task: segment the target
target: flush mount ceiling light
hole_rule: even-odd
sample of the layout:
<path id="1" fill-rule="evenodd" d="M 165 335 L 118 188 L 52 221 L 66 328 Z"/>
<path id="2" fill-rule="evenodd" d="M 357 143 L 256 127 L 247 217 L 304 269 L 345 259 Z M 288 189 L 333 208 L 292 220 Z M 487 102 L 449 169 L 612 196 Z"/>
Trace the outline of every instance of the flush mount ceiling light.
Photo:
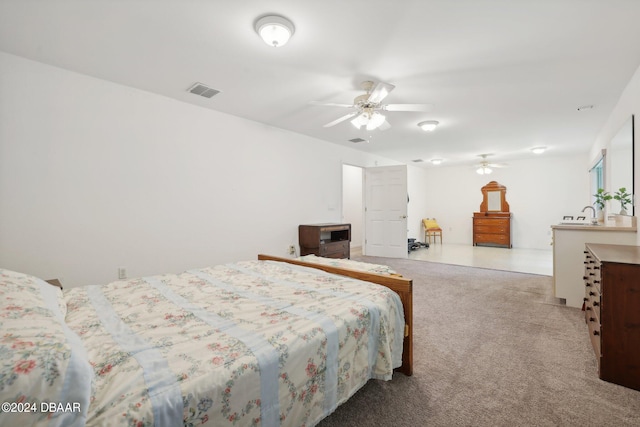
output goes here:
<path id="1" fill-rule="evenodd" d="M 259 34 L 266 44 L 275 47 L 280 47 L 286 44 L 287 42 L 293 34 L 295 30 L 293 23 L 284 17 L 275 15 L 270 15 L 261 18 L 256 22 L 255 27 L 256 32 Z"/>
<path id="2" fill-rule="evenodd" d="M 431 120 L 427 121 L 423 121 L 417 124 L 423 130 L 428 132 L 432 131 L 438 126 L 439 122 L 434 120 Z"/>
<path id="3" fill-rule="evenodd" d="M 432 159 L 431 162 L 433 165 L 439 165 L 441 164 L 443 160 L 441 159 Z"/>
<path id="4" fill-rule="evenodd" d="M 545 152 L 547 148 L 548 147 L 542 146 L 538 146 L 540 147 L 535 147 L 531 149 L 532 152 L 536 154 L 541 154 Z"/>

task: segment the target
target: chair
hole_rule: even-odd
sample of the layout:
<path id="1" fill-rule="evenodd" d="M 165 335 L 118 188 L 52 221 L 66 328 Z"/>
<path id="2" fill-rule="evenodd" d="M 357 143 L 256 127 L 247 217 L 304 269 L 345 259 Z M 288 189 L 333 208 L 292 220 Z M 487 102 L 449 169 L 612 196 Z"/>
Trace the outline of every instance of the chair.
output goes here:
<path id="1" fill-rule="evenodd" d="M 436 239 L 439 235 L 440 239 L 440 243 L 442 244 L 442 229 L 438 224 L 435 218 L 427 218 L 422 220 L 422 222 L 424 229 L 425 242 L 430 243 L 433 236 L 433 242 L 436 243 Z"/>

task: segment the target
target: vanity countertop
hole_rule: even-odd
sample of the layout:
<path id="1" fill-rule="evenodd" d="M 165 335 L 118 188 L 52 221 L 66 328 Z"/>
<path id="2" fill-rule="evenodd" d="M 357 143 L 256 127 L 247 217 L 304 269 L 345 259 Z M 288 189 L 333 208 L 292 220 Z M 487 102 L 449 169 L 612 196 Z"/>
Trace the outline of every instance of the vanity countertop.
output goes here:
<path id="1" fill-rule="evenodd" d="M 637 232 L 637 227 L 635 221 L 633 221 L 632 225 L 617 225 L 614 223 L 610 223 L 595 225 L 560 224 L 552 225 L 551 226 L 552 229 L 561 230 L 568 230 L 591 231 L 595 232 L 610 231 L 633 232 Z"/>

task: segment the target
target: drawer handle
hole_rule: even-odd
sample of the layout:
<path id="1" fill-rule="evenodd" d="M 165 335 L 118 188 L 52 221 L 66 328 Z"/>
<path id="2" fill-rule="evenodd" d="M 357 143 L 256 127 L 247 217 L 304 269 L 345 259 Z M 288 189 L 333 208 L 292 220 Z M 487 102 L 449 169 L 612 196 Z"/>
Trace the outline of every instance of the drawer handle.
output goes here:
<path id="1" fill-rule="evenodd" d="M 599 332 L 600 331 L 593 331 L 593 335 L 596 336 L 600 335 Z"/>
<path id="2" fill-rule="evenodd" d="M 589 294 L 591 296 L 595 296 L 596 294 L 594 292 L 590 291 Z"/>
<path id="3" fill-rule="evenodd" d="M 594 280 L 594 283 L 598 283 L 598 284 L 602 282 L 599 280 Z"/>
<path id="4" fill-rule="evenodd" d="M 589 319 L 590 322 L 595 322 L 595 318 L 591 317 Z"/>
<path id="5" fill-rule="evenodd" d="M 599 266 L 595 266 L 593 267 L 595 270 L 599 270 L 601 268 Z"/>
<path id="6" fill-rule="evenodd" d="M 588 311 L 592 310 L 593 309 L 589 306 L 587 306 L 586 309 Z"/>
<path id="7" fill-rule="evenodd" d="M 592 284 L 588 282 L 586 283 L 585 284 L 586 287 L 591 287 L 592 285 Z"/>
<path id="8" fill-rule="evenodd" d="M 593 303 L 594 308 L 595 306 L 599 306 L 599 303 L 595 301 Z"/>

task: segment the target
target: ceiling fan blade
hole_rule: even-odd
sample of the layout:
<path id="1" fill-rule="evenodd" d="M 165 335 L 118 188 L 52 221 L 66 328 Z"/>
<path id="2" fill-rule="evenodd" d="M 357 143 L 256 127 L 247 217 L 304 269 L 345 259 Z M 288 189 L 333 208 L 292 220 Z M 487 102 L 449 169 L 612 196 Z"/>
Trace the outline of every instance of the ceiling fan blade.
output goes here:
<path id="1" fill-rule="evenodd" d="M 359 113 L 356 111 L 343 116 L 331 122 L 324 125 L 323 127 L 331 127 L 344 121 L 354 116 Z"/>
<path id="2" fill-rule="evenodd" d="M 353 104 L 349 104 L 329 103 L 325 103 L 317 101 L 310 101 L 309 104 L 312 105 L 321 106 L 340 107 L 349 108 L 353 108 L 354 106 Z"/>
<path id="3" fill-rule="evenodd" d="M 391 126 L 388 122 L 388 121 L 385 120 L 378 128 L 381 131 L 389 130 L 388 129 L 392 127 Z"/>
<path id="4" fill-rule="evenodd" d="M 396 111 L 417 112 L 428 112 L 433 110 L 433 104 L 387 104 L 383 106 L 383 110 L 390 111 Z"/>
<path id="5" fill-rule="evenodd" d="M 395 87 L 394 85 L 387 83 L 382 82 L 378 82 L 370 94 L 368 98 L 368 102 L 373 103 L 380 103 Z"/>

